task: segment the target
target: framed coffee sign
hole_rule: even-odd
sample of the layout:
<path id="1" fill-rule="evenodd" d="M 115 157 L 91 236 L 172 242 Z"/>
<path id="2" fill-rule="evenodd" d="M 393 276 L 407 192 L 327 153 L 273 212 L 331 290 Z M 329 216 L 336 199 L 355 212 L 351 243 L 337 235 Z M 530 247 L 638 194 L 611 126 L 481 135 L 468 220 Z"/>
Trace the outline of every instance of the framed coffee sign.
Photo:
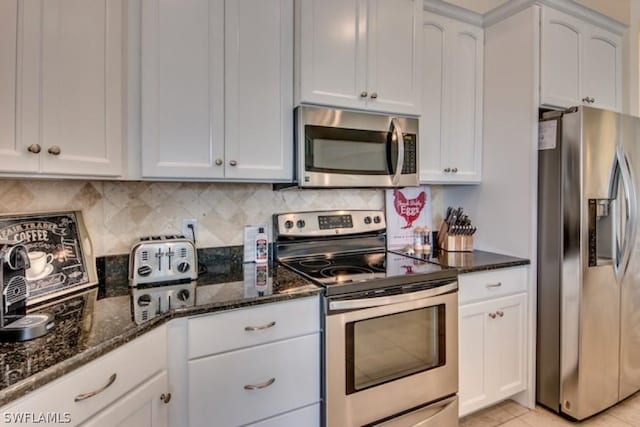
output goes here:
<path id="1" fill-rule="evenodd" d="M 0 216 L 0 240 L 20 242 L 27 248 L 30 266 L 25 273 L 29 291 L 28 304 L 33 304 L 69 292 L 96 284 L 97 280 L 95 261 L 90 240 L 80 211 Z"/>

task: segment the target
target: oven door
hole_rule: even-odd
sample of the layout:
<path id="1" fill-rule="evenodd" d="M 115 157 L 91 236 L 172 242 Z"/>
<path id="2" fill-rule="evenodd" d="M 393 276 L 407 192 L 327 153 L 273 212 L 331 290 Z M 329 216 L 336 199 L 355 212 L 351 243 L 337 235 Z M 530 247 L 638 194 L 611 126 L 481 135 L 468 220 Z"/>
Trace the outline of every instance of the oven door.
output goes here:
<path id="1" fill-rule="evenodd" d="M 456 394 L 458 387 L 458 365 L 457 282 L 439 287 L 405 294 L 353 300 L 329 300 L 325 329 L 326 418 L 328 427 L 362 426 L 411 410 Z M 454 424 L 458 420 L 455 413 Z"/>
<path id="2" fill-rule="evenodd" d="M 417 157 L 417 119 L 395 117 L 366 113 L 311 107 L 299 107 L 297 111 L 297 138 L 299 185 L 303 187 L 385 187 L 414 186 L 418 185 Z"/>

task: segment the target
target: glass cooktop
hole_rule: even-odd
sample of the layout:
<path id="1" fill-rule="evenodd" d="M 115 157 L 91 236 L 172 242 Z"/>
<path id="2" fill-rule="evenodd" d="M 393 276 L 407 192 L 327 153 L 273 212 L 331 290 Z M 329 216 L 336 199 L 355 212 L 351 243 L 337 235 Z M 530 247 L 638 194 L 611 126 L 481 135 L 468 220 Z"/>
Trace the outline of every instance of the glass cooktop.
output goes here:
<path id="1" fill-rule="evenodd" d="M 397 253 L 384 252 L 374 252 L 306 257 L 284 260 L 282 264 L 318 284 L 328 288 L 338 287 L 345 287 L 358 284 L 360 289 L 386 286 L 396 284 L 406 284 L 419 280 L 428 280 L 431 274 L 440 273 L 446 270 L 435 264 L 413 259 Z M 438 274 L 438 279 L 443 275 Z"/>

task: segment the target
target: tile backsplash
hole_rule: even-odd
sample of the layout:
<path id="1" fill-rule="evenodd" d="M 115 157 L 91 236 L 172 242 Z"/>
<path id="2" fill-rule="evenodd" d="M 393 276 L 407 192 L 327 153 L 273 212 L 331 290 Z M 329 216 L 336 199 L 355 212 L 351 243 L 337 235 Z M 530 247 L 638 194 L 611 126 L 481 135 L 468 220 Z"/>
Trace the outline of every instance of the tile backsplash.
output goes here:
<path id="1" fill-rule="evenodd" d="M 198 247 L 213 247 L 242 245 L 244 224 L 271 222 L 272 213 L 303 210 L 348 208 L 355 209 L 384 209 L 384 191 L 375 189 L 287 190 L 273 192 L 270 184 L 148 182 L 50 180 L 0 180 L 0 213 L 25 213 L 61 210 L 82 210 L 97 256 L 127 254 L 131 246 L 141 235 L 180 233 L 183 218 L 194 218 L 198 220 L 197 233 Z M 438 206 L 439 192 L 432 188 L 434 214 Z"/>

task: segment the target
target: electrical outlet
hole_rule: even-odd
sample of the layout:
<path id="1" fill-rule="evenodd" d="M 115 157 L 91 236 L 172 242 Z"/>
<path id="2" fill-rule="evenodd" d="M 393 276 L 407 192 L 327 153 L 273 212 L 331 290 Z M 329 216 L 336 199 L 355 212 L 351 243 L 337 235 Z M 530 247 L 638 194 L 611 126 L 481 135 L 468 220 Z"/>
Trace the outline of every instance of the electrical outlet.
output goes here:
<path id="1" fill-rule="evenodd" d="M 182 234 L 188 239 L 195 240 L 195 235 L 197 232 L 197 219 L 183 219 L 182 224 Z M 190 226 L 193 226 L 193 232 L 191 231 Z"/>

